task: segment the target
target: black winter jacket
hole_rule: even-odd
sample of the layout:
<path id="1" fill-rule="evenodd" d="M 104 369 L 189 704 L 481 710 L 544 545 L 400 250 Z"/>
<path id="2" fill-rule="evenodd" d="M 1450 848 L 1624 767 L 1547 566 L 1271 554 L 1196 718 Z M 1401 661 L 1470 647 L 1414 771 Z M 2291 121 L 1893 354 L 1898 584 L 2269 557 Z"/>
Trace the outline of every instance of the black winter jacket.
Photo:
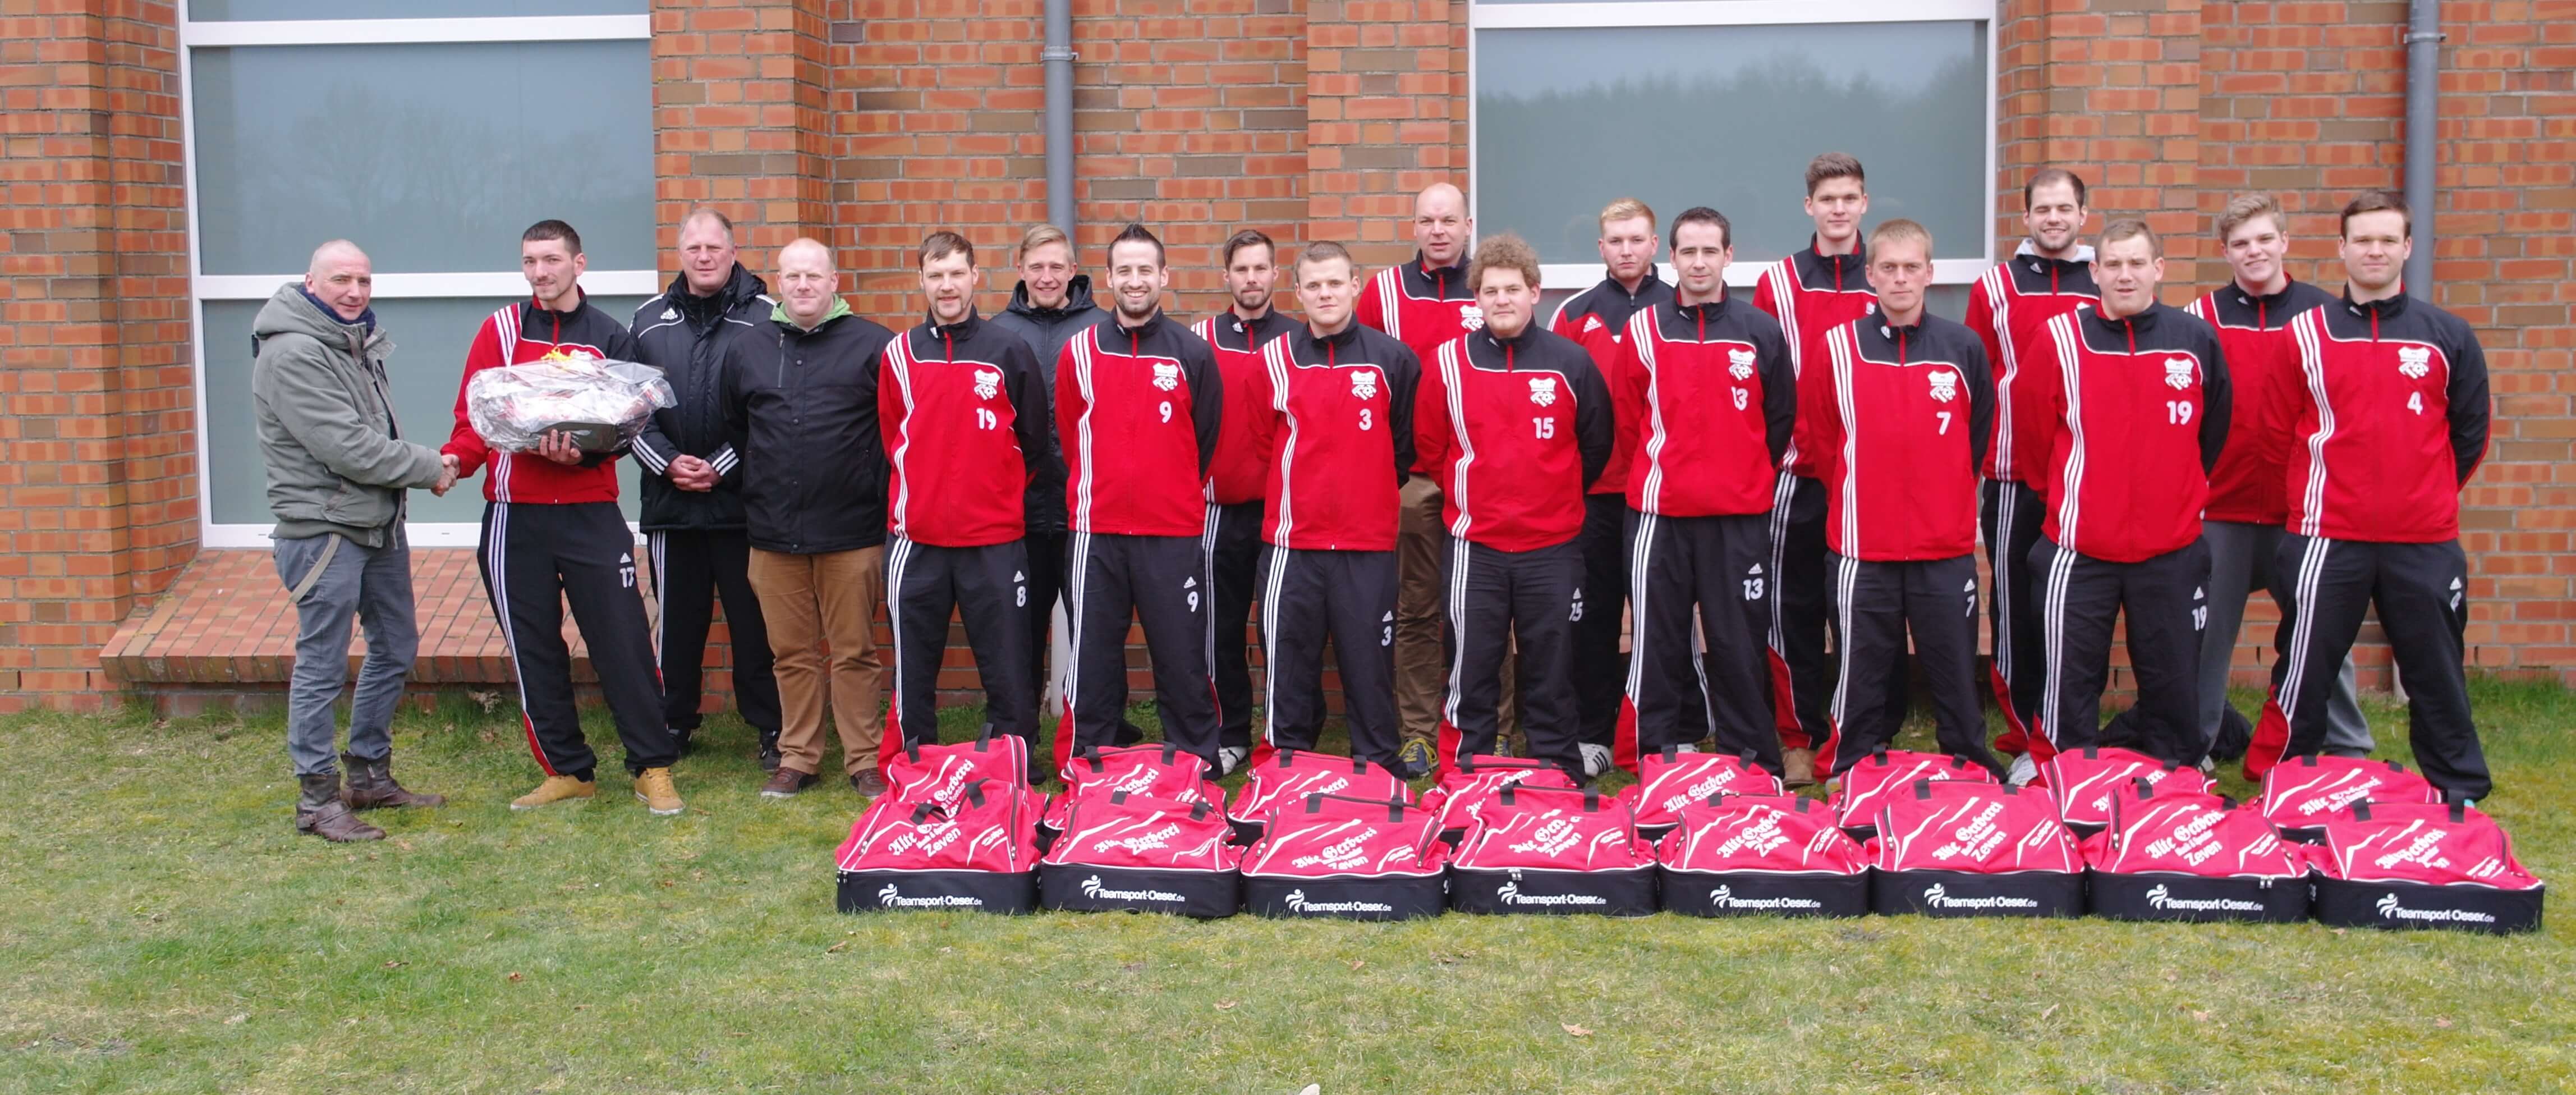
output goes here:
<path id="1" fill-rule="evenodd" d="M 642 468 L 641 530 L 741 530 L 745 522 L 738 454 L 724 433 L 719 364 L 722 340 L 764 327 L 775 302 L 765 295 L 765 283 L 737 262 L 726 285 L 711 297 L 691 294 L 682 274 L 662 293 L 641 303 L 630 324 L 644 362 L 662 370 L 678 401 L 675 406 L 656 411 L 632 450 Z M 666 473 L 672 460 L 683 454 L 707 459 L 719 475 L 716 487 L 709 492 L 684 491 L 670 482 Z"/>
<path id="2" fill-rule="evenodd" d="M 1036 358 L 1042 381 L 1038 387 L 1047 397 L 1043 418 L 1048 428 L 1048 449 L 1038 461 L 1027 497 L 1028 530 L 1032 533 L 1063 533 L 1067 528 L 1065 466 L 1060 438 L 1055 435 L 1052 398 L 1056 366 L 1062 348 L 1075 335 L 1108 319 L 1110 313 L 1094 304 L 1088 275 L 1076 275 L 1067 282 L 1067 299 L 1061 308 L 1039 308 L 1029 302 L 1025 283 L 1015 287 L 1006 311 L 989 319 L 992 326 L 1010 332 L 1028 343 Z"/>
<path id="3" fill-rule="evenodd" d="M 721 355 L 726 430 L 740 458 L 748 541 L 757 549 L 801 555 L 855 550 L 882 544 L 886 535 L 886 467 L 876 400 L 882 353 L 894 336 L 887 328 L 851 313 L 826 320 L 809 332 L 775 320 L 726 340 Z"/>

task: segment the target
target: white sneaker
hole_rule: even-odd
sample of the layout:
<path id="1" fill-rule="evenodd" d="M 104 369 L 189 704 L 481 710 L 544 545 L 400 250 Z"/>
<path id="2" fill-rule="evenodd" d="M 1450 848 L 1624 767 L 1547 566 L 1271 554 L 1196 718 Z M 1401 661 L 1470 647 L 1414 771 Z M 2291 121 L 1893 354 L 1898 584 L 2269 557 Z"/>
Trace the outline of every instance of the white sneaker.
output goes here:
<path id="1" fill-rule="evenodd" d="M 1241 747 L 1221 747 L 1216 753 L 1221 776 L 1229 774 L 1241 765 L 1248 757 L 1249 751 Z"/>
<path id="2" fill-rule="evenodd" d="M 1608 747 L 1594 743 L 1580 743 L 1578 747 L 1586 778 L 1596 777 L 1607 771 L 1613 763 L 1613 754 Z"/>
<path id="3" fill-rule="evenodd" d="M 2007 780 L 2010 786 L 2021 787 L 2028 785 L 2038 777 L 2037 765 L 2030 755 L 2026 753 L 2016 757 L 2008 772 Z"/>

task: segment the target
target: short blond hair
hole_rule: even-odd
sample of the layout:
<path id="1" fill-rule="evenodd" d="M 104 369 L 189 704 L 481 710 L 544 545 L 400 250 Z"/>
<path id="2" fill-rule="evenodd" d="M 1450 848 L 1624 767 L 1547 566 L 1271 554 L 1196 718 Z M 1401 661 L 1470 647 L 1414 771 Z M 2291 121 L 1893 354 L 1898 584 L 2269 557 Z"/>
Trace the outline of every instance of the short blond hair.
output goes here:
<path id="1" fill-rule="evenodd" d="M 2269 194 L 2247 193 L 2234 197 L 2226 204 L 2217 221 L 2217 236 L 2222 243 L 2244 224 L 2258 217 L 2271 217 L 2276 229 L 2287 232 L 2282 208 L 2276 199 Z"/>
<path id="2" fill-rule="evenodd" d="M 1933 237 L 1926 228 L 1914 220 L 1903 218 L 1896 218 L 1882 222 L 1871 231 L 1867 241 L 1867 249 L 1874 254 L 1886 244 L 1896 242 L 1913 242 L 1921 245 L 1928 260 L 1933 250 Z"/>
<path id="3" fill-rule="evenodd" d="M 1640 200 L 1632 197 L 1623 197 L 1609 203 L 1600 213 L 1599 222 L 1604 229 L 1613 222 L 1642 217 L 1649 221 L 1649 236 L 1659 224 L 1653 210 Z"/>
<path id="4" fill-rule="evenodd" d="M 1505 233 L 1479 243 L 1468 272 L 1469 287 L 1471 292 L 1480 290 L 1484 272 L 1493 269 L 1515 270 L 1521 273 L 1528 286 L 1534 289 L 1540 287 L 1540 264 L 1534 249 L 1517 234 Z"/>
<path id="5" fill-rule="evenodd" d="M 1066 247 L 1070 257 L 1074 250 L 1067 235 L 1063 230 L 1050 223 L 1041 223 L 1027 229 L 1018 245 L 1017 261 L 1025 263 L 1029 252 L 1038 247 L 1053 244 L 1060 244 Z"/>
<path id="6" fill-rule="evenodd" d="M 2152 258 L 2164 258 L 2160 237 L 2141 219 L 2122 219 L 2110 223 L 2097 239 L 2096 251 L 2112 243 L 2142 237 L 2147 240 Z"/>

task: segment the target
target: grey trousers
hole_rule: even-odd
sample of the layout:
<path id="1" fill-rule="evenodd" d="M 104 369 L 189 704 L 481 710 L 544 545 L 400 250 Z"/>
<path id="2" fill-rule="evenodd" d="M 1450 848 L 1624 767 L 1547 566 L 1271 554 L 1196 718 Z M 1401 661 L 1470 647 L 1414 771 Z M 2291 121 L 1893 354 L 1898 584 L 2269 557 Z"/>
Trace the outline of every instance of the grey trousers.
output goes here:
<path id="1" fill-rule="evenodd" d="M 2203 538 L 2210 550 L 2211 566 L 2207 587 L 2209 619 L 2203 633 L 2200 664 L 2198 717 L 2205 741 L 2215 742 L 2226 701 L 2226 687 L 2245 606 L 2252 589 L 2268 589 L 2273 556 L 2284 529 L 2274 526 L 2212 520 L 2204 522 Z M 2366 755 L 2375 746 L 2372 734 L 2357 705 L 2354 663 L 2346 656 L 2328 701 L 2328 729 L 2324 749 L 2331 754 Z"/>
<path id="2" fill-rule="evenodd" d="M 348 752 L 371 761 L 390 754 L 390 725 L 418 649 L 418 636 L 407 539 L 397 524 L 387 547 L 371 549 L 333 534 L 274 540 L 273 555 L 280 580 L 291 594 L 303 588 L 297 601 L 299 631 L 289 692 L 288 751 L 298 775 L 336 773 L 336 703 L 347 677 L 347 652 L 354 620 L 364 624 L 367 649 L 351 705 Z"/>

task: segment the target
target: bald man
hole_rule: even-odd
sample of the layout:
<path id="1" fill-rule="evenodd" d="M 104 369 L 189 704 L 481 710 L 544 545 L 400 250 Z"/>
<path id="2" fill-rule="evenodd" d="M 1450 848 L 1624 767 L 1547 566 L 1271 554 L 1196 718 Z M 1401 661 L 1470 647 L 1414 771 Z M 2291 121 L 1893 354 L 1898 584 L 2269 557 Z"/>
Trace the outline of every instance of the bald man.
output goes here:
<path id="1" fill-rule="evenodd" d="M 1474 230 L 1462 190 L 1442 181 L 1418 193 L 1410 229 L 1419 249 L 1413 261 L 1381 270 L 1365 283 L 1354 312 L 1358 322 L 1396 337 L 1426 363 L 1435 360 L 1439 346 L 1485 325 L 1467 280 L 1468 243 Z M 1400 757 L 1408 767 L 1430 768 L 1446 687 L 1446 665 L 1441 634 L 1444 589 L 1441 579 L 1443 495 L 1436 481 L 1417 466 L 1400 491 L 1398 540 L 1399 592 L 1395 614 L 1395 692 L 1404 741 Z M 1509 737 L 1516 705 L 1507 665 L 1501 718 L 1504 736 Z"/>
<path id="2" fill-rule="evenodd" d="M 371 310 L 372 274 L 369 258 L 348 240 L 334 240 L 316 249 L 303 282 L 282 285 L 254 318 L 253 396 L 268 499 L 278 523 L 271 533 L 276 568 L 299 617 L 297 652 L 289 693 L 288 750 L 300 784 L 296 828 L 334 842 L 382 839 L 384 831 L 357 818 L 350 810 L 379 806 L 436 806 L 443 798 L 405 791 L 390 775 L 390 724 L 418 648 L 410 565 L 403 524 L 407 489 L 426 488 L 443 495 L 455 481 L 435 449 L 403 440 L 391 407 L 385 361 L 391 347 Z M 345 680 L 353 623 L 363 619 L 367 651 L 351 706 L 348 750 L 336 758 L 346 769 L 346 789 L 335 761 L 336 704 Z"/>
<path id="3" fill-rule="evenodd" d="M 879 698 L 885 672 L 871 626 L 883 593 L 887 469 L 881 444 L 877 400 L 880 357 L 894 336 L 887 328 L 854 314 L 840 294 L 831 251 L 818 241 L 801 237 L 780 250 L 773 282 L 778 300 L 763 327 L 725 341 L 720 372 L 726 432 L 741 461 L 750 580 L 767 627 L 781 707 L 780 765 L 759 792 L 772 800 L 795 796 L 820 778 L 824 705 L 830 703 L 850 786 L 863 796 L 881 795 Z M 817 641 L 830 645 L 828 671 Z"/>

